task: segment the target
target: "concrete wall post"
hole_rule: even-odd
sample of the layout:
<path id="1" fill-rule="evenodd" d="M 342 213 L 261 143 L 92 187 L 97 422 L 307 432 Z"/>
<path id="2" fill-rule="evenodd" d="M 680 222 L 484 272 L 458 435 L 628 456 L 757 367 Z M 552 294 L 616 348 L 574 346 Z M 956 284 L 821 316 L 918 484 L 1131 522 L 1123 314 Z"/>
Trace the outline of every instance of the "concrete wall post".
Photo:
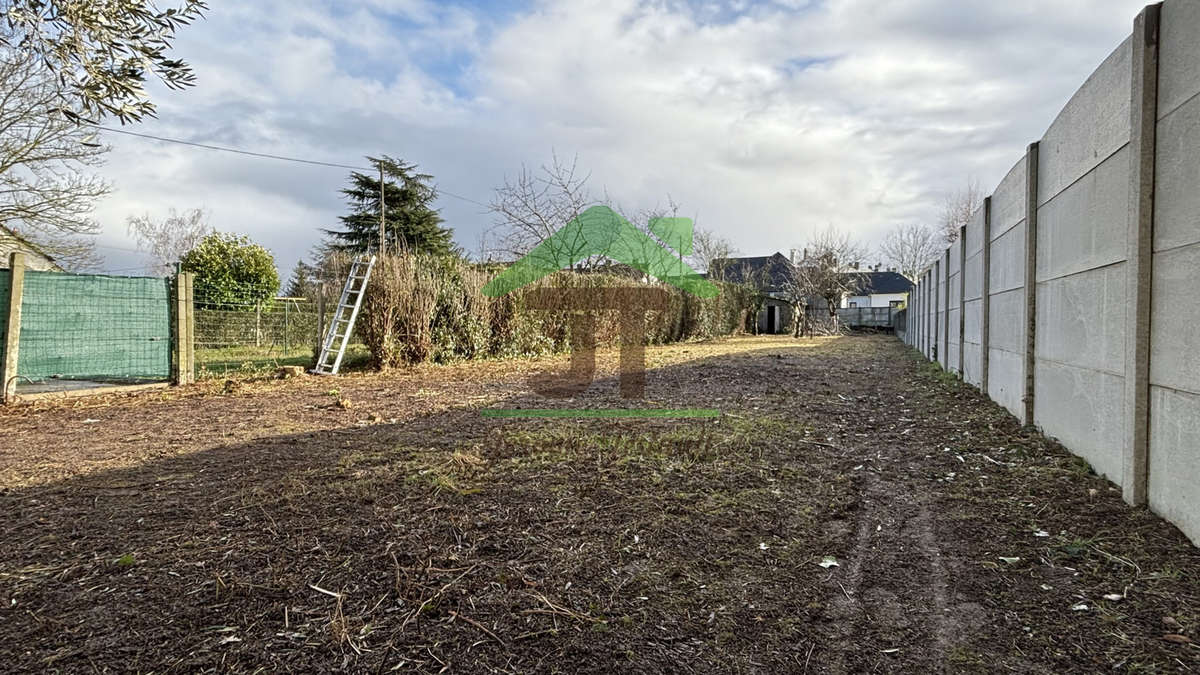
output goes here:
<path id="1" fill-rule="evenodd" d="M 194 273 L 183 273 L 185 288 L 184 305 L 185 303 L 184 331 L 185 339 L 183 345 L 185 349 L 185 358 L 183 364 L 184 383 L 195 383 L 195 336 Z"/>
<path id="2" fill-rule="evenodd" d="M 1125 394 L 1126 437 L 1124 441 L 1123 496 L 1128 503 L 1139 506 L 1147 504 L 1149 456 L 1149 424 L 1151 299 L 1155 184 L 1158 79 L 1158 40 L 1161 4 L 1145 7 L 1134 21 L 1132 49 L 1130 168 L 1130 194 L 1127 239 Z"/>
<path id="3" fill-rule="evenodd" d="M 958 358 L 957 369 L 960 379 L 965 380 L 965 281 L 967 265 L 967 224 L 960 228 L 958 240 L 960 265 L 959 271 L 958 336 Z"/>
<path id="4" fill-rule="evenodd" d="M 982 236 L 981 263 L 981 315 L 980 322 L 980 389 L 986 395 L 989 390 L 990 311 L 990 267 L 992 204 L 992 197 L 988 196 L 984 200 L 983 206 L 984 212 Z"/>
<path id="5" fill-rule="evenodd" d="M 950 250 L 948 246 L 941 261 L 942 271 L 939 281 L 940 286 L 944 281 L 944 289 L 942 293 L 941 316 L 943 317 L 941 358 L 945 363 L 945 368 L 948 372 L 952 368 L 949 359 L 949 335 L 950 283 L 949 279 L 950 275 L 949 267 L 950 255 Z"/>
<path id="6" fill-rule="evenodd" d="M 24 275 L 25 271 L 25 254 L 20 252 L 12 252 L 9 258 L 10 285 L 8 314 L 6 318 L 6 330 L 3 360 L 0 364 L 0 394 L 5 404 L 13 402 L 16 396 L 16 388 L 18 380 L 18 367 Z"/>
<path id="7" fill-rule="evenodd" d="M 183 273 L 176 273 L 171 286 L 172 318 L 172 331 L 173 343 L 171 351 L 172 358 L 171 365 L 171 384 L 180 385 L 186 383 L 183 375 L 184 369 L 183 365 L 186 359 L 186 332 L 184 325 L 186 315 L 185 304 L 186 292 Z"/>
<path id="8" fill-rule="evenodd" d="M 1038 191 L 1039 141 L 1029 145 L 1026 160 L 1027 173 L 1026 196 L 1025 267 L 1024 283 L 1025 303 L 1025 322 L 1024 393 L 1023 397 L 1024 409 L 1023 424 L 1032 426 L 1035 421 L 1035 380 L 1036 356 L 1035 352 L 1036 338 L 1037 255 Z"/>

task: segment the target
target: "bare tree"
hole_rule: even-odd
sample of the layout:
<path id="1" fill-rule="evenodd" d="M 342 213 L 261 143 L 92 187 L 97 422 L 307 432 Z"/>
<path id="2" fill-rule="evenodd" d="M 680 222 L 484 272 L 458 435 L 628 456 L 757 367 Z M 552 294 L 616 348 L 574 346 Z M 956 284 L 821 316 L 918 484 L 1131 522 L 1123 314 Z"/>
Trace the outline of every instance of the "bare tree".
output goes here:
<path id="1" fill-rule="evenodd" d="M 515 179 L 506 178 L 503 186 L 496 189 L 490 208 L 497 217 L 495 232 L 495 246 L 500 254 L 513 258 L 521 257 L 579 215 L 593 202 L 587 184 L 590 175 L 579 175 L 576 158 L 567 163 L 554 153 L 551 166 L 542 165 L 536 173 L 523 166 Z"/>
<path id="2" fill-rule="evenodd" d="M 703 270 L 711 276 L 720 276 L 722 270 L 714 269 L 714 261 L 732 258 L 737 255 L 737 251 L 731 241 L 709 230 L 696 228 L 693 233 L 693 249 L 691 260 L 697 270 Z"/>
<path id="3" fill-rule="evenodd" d="M 949 195 L 946 199 L 940 219 L 940 223 L 944 240 L 948 243 L 952 243 L 958 239 L 961 228 L 968 223 L 976 211 L 982 206 L 984 195 L 976 179 L 969 178 L 965 187 Z"/>
<path id="4" fill-rule="evenodd" d="M 215 232 L 208 221 L 209 213 L 202 208 L 193 208 L 180 213 L 171 208 L 168 217 L 162 220 L 156 220 L 148 214 L 127 217 L 128 233 L 135 239 L 138 249 L 146 252 L 153 260 L 153 271 L 168 275 L 173 269 L 174 264 L 190 251 L 205 237 Z"/>
<path id="5" fill-rule="evenodd" d="M 807 308 L 823 304 L 828 314 L 829 324 L 837 331 L 838 310 L 843 298 L 858 291 L 862 284 L 863 275 L 858 272 L 859 264 L 865 257 L 866 250 L 843 232 L 831 225 L 810 239 L 805 247 L 806 257 L 790 266 L 791 272 L 785 292 L 790 302 L 796 310 L 798 317 L 807 317 Z"/>
<path id="6" fill-rule="evenodd" d="M 914 281 L 923 269 L 941 253 L 944 242 L 930 226 L 917 224 L 898 225 L 886 235 L 879 246 L 879 252 L 883 259 L 907 278 Z"/>
<path id="7" fill-rule="evenodd" d="M 99 232 L 99 225 L 91 217 L 96 200 L 110 192 L 108 184 L 90 171 L 100 165 L 108 148 L 96 142 L 93 133 L 77 125 L 65 111 L 57 83 L 36 61 L 10 49 L 0 48 L 0 223 L 13 229 L 68 267 L 90 266 L 96 259 L 92 237 Z"/>

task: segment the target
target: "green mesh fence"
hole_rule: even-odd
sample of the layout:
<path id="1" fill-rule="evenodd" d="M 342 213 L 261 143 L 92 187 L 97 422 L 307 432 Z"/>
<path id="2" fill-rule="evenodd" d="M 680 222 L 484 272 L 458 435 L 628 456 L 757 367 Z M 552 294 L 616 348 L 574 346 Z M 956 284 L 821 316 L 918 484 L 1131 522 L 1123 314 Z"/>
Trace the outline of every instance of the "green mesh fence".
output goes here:
<path id="1" fill-rule="evenodd" d="M 18 373 L 21 377 L 35 382 L 53 379 L 118 382 L 159 381 L 169 379 L 171 352 L 171 308 L 168 279 L 121 277 L 26 271 L 24 280 Z"/>

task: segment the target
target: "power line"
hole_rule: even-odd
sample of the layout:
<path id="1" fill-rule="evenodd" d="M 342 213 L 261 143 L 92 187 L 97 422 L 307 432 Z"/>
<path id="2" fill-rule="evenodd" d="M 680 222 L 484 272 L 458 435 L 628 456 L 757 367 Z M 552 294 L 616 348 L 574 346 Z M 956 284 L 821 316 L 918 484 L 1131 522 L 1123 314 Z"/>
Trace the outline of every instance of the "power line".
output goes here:
<path id="1" fill-rule="evenodd" d="M 337 168 L 366 171 L 372 171 L 373 169 L 316 160 L 312 160 L 250 151 L 232 148 L 205 144 L 118 129 L 95 125 L 99 129 L 109 132 L 182 145 L 261 158 Z"/>
<path id="2" fill-rule="evenodd" d="M 92 125 L 98 129 L 104 131 L 163 142 L 253 157 L 311 165 L 362 171 L 375 171 L 375 169 L 343 164 L 257 152 L 234 148 L 206 144 L 119 129 L 97 125 Z M 486 208 L 491 206 L 469 198 L 438 188 L 438 193 Z"/>

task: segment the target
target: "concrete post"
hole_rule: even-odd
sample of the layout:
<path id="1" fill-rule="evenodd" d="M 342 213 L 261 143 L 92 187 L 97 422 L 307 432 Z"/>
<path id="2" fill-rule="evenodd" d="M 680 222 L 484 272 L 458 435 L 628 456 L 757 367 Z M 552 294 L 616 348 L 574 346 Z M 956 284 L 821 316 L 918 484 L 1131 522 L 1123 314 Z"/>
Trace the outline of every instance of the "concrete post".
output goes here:
<path id="1" fill-rule="evenodd" d="M 1037 247 L 1039 142 L 1035 142 L 1029 145 L 1026 160 L 1027 174 L 1026 207 L 1025 266 L 1024 284 L 1025 298 L 1025 331 L 1026 345 L 1024 363 L 1024 414 L 1022 422 L 1026 425 L 1035 425 L 1035 372 L 1036 360 L 1035 356 L 1036 334 Z"/>
<path id="2" fill-rule="evenodd" d="M 930 280 L 932 299 L 930 306 L 930 311 L 933 323 L 933 329 L 931 333 L 932 341 L 931 360 L 937 363 L 940 357 L 939 350 L 941 342 L 941 333 L 944 329 L 938 313 L 941 302 L 940 296 L 941 290 L 938 281 L 941 274 L 941 268 L 942 262 L 940 258 L 935 263 L 930 275 Z"/>
<path id="3" fill-rule="evenodd" d="M 945 368 L 948 372 L 951 368 L 949 360 L 949 314 L 950 304 L 949 299 L 950 295 L 949 270 L 950 250 L 948 246 L 942 260 L 942 273 L 939 280 L 944 282 L 945 289 L 943 295 L 941 308 L 943 320 L 941 356 L 945 361 Z"/>
<path id="4" fill-rule="evenodd" d="M 185 289 L 185 312 L 184 329 L 186 338 L 184 344 L 186 357 L 183 364 L 184 370 L 184 379 L 186 383 L 195 383 L 195 316 L 194 293 L 194 273 L 184 273 Z"/>
<path id="5" fill-rule="evenodd" d="M 0 391 L 5 404 L 15 401 L 18 378 L 18 367 L 24 275 L 25 271 L 25 253 L 13 252 L 9 256 L 10 272 L 9 304 L 6 327 L 3 360 L 0 364 Z"/>
<path id="6" fill-rule="evenodd" d="M 925 346 L 925 352 L 926 358 L 932 360 L 933 351 L 934 321 L 934 317 L 931 310 L 933 305 L 932 301 L 933 297 L 932 289 L 929 285 L 933 275 L 932 268 L 926 272 L 924 276 L 925 296 L 923 300 L 926 325 Z"/>
<path id="7" fill-rule="evenodd" d="M 983 207 L 984 211 L 981 258 L 981 295 L 980 362 L 981 366 L 980 377 L 980 389 L 986 395 L 989 389 L 990 315 L 990 269 L 992 196 L 984 199 Z"/>
<path id="8" fill-rule="evenodd" d="M 957 369 L 960 379 L 965 380 L 965 280 L 967 265 L 967 224 L 960 228 L 958 240 L 960 265 L 959 273 L 958 334 L 958 358 Z"/>
<path id="9" fill-rule="evenodd" d="M 184 325 L 186 314 L 185 304 L 186 292 L 183 274 L 177 271 L 171 287 L 173 307 L 172 316 L 173 323 L 172 328 L 173 338 L 171 372 L 171 383 L 175 385 L 181 385 L 186 383 L 183 365 L 186 359 L 186 332 Z"/>
<path id="10" fill-rule="evenodd" d="M 1131 135 L 1130 140 L 1130 194 L 1127 237 L 1127 281 L 1125 378 L 1126 434 L 1124 445 L 1123 496 L 1128 503 L 1139 506 L 1147 504 L 1149 456 L 1149 392 L 1151 310 L 1158 73 L 1158 37 L 1161 5 L 1150 5 L 1135 18 L 1132 43 Z"/>

